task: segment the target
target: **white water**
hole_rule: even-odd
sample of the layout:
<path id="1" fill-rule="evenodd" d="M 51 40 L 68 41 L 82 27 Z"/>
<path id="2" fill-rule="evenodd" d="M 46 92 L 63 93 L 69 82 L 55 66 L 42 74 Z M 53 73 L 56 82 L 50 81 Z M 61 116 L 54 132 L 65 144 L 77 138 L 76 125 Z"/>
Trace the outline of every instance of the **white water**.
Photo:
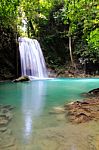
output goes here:
<path id="1" fill-rule="evenodd" d="M 45 78 L 49 77 L 47 76 L 47 72 L 45 64 L 45 62 L 41 48 L 39 42 L 35 39 L 30 39 L 26 37 L 23 38 L 19 37 L 19 48 L 21 63 L 21 73 L 22 77 L 24 75 L 33 76 L 33 78 Z"/>

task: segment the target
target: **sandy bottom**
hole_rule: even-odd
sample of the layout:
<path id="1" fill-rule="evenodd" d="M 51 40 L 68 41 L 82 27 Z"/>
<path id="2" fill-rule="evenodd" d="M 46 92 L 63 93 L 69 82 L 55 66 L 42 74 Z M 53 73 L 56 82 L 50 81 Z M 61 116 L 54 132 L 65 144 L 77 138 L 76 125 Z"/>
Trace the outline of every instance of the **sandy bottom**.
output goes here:
<path id="1" fill-rule="evenodd" d="M 91 121 L 87 123 L 77 124 L 73 124 L 69 122 L 68 122 L 64 119 L 64 115 L 62 114 L 63 115 L 56 116 L 55 120 L 56 119 L 58 123 L 55 127 L 55 124 L 50 127 L 46 127 L 45 123 L 43 121 L 44 125 L 42 128 L 36 128 L 36 124 L 35 126 L 34 124 L 35 128 L 34 132 L 29 135 L 30 136 L 24 137 L 22 140 L 22 134 L 20 137 L 20 132 L 17 132 L 14 136 L 16 139 L 15 143 L 16 147 L 16 150 L 99 150 L 99 121 Z M 8 150 L 14 150 L 12 149 L 14 148 L 10 149 Z M 47 123 L 49 124 L 48 121 Z M 39 122 L 38 124 L 40 125 Z"/>

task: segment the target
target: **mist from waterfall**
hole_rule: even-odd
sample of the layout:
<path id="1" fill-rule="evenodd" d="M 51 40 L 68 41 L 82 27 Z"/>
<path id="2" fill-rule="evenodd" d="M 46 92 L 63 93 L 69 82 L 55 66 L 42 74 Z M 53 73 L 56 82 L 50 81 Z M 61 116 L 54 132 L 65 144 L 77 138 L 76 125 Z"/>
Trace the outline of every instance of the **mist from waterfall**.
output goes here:
<path id="1" fill-rule="evenodd" d="M 21 73 L 22 77 L 24 75 L 40 78 L 45 78 L 49 77 L 47 75 L 47 71 L 44 58 L 43 55 L 39 42 L 35 39 L 31 39 L 26 37 L 22 38 L 20 36 L 18 40 L 19 42 L 19 50 L 20 54 L 21 66 Z"/>

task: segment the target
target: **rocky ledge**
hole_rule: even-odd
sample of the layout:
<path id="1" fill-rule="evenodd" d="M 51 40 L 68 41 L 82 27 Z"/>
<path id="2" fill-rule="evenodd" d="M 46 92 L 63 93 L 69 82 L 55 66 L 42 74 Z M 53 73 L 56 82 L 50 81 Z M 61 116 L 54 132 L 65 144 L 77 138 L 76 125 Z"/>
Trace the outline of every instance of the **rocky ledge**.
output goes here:
<path id="1" fill-rule="evenodd" d="M 83 123 L 91 120 L 95 120 L 99 119 L 99 88 L 95 89 L 93 89 L 90 91 L 84 94 L 85 97 L 83 101 L 78 101 L 68 104 L 67 104 L 63 107 L 66 107 L 64 108 L 68 110 L 68 116 L 70 121 L 77 123 Z"/>
<path id="2" fill-rule="evenodd" d="M 68 118 L 68 120 L 74 123 L 83 123 L 93 120 L 98 120 L 99 118 L 99 88 L 95 89 L 94 89 L 83 95 L 86 97 L 82 100 L 84 101 L 77 101 L 69 103 L 64 105 L 64 107 L 55 107 L 50 113 L 58 114 L 63 113 L 65 113 L 67 118 Z"/>
<path id="3" fill-rule="evenodd" d="M 67 104 L 63 107 L 66 107 L 64 108 L 68 110 L 68 114 L 67 114 L 70 121 L 74 122 L 75 123 L 82 123 L 87 122 L 91 120 L 95 120 L 99 119 L 99 99 L 97 98 L 90 98 L 88 99 L 87 99 L 83 101 L 78 101 Z"/>

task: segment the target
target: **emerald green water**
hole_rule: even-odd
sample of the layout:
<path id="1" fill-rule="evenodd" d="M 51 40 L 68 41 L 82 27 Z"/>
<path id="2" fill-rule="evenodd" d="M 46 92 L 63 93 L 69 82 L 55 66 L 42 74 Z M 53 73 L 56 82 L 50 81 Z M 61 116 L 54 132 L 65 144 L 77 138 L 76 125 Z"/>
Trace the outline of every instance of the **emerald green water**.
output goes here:
<path id="1" fill-rule="evenodd" d="M 81 93 L 86 92 L 94 88 L 98 88 L 99 86 L 99 79 L 51 79 L 49 80 L 35 80 L 31 82 L 17 83 L 13 83 L 9 82 L 5 83 L 0 83 L 0 103 L 3 104 L 8 104 L 12 105 L 16 107 L 14 111 L 14 117 L 12 121 L 9 126 L 12 130 L 13 131 L 13 135 L 16 139 L 17 150 L 98 150 L 99 146 L 96 141 L 98 140 L 98 143 L 99 141 L 99 127 L 98 129 L 99 122 L 94 122 L 94 121 L 87 123 L 79 125 L 76 125 L 69 122 L 64 114 L 57 114 L 59 115 L 49 113 L 53 108 L 54 107 L 58 106 L 62 106 L 66 103 L 77 100 L 82 100 Z M 94 139 L 90 141 L 91 136 Z M 96 138 L 97 140 L 94 140 Z"/>

